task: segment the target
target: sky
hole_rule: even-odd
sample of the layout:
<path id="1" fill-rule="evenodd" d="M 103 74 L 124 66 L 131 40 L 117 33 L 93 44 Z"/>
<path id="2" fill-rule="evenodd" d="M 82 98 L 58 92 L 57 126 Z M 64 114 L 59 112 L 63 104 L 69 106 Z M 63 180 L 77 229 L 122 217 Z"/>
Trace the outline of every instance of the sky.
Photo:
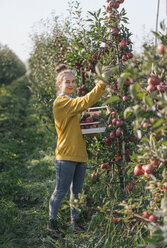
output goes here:
<path id="1" fill-rule="evenodd" d="M 33 33 L 34 27 L 37 28 L 40 24 L 42 19 L 47 20 L 45 19 L 51 20 L 53 15 L 60 16 L 66 16 L 67 14 L 68 2 L 71 0 L 0 0 L 0 44 L 8 46 L 11 50 L 15 52 L 18 57 L 25 63 L 28 59 L 32 50 L 33 43 L 30 37 Z M 121 4 L 119 10 L 124 7 L 127 13 L 127 17 L 129 18 L 129 23 L 127 26 L 132 33 L 132 40 L 134 44 L 133 50 L 139 52 L 143 44 L 144 40 L 151 39 L 150 31 L 155 30 L 156 22 L 156 16 L 157 4 L 158 0 L 125 0 L 123 4 Z M 89 11 L 96 11 L 106 5 L 107 0 L 78 0 L 83 10 L 85 17 Z M 159 22 L 163 20 L 167 23 L 167 9 L 166 5 L 167 0 L 160 0 Z"/>

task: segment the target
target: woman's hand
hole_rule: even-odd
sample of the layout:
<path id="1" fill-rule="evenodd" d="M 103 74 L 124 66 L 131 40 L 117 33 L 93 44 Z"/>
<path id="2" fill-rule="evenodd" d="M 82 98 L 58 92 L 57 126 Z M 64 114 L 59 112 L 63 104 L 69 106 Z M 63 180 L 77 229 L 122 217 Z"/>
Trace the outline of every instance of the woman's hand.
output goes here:
<path id="1" fill-rule="evenodd" d="M 111 74 L 111 66 L 103 66 L 99 63 L 98 63 L 95 68 L 97 75 L 96 77 L 95 84 L 101 80 L 105 83 L 107 83 L 107 81 L 109 78 Z"/>
<path id="2" fill-rule="evenodd" d="M 109 66 L 103 66 L 102 69 L 103 72 L 102 75 L 103 78 L 108 79 L 110 76 L 111 71 L 111 67 Z"/>

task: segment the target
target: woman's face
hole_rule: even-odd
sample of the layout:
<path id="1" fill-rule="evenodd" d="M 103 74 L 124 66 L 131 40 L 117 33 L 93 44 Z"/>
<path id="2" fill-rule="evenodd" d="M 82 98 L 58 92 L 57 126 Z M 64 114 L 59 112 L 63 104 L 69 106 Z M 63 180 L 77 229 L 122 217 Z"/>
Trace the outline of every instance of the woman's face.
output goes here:
<path id="1" fill-rule="evenodd" d="M 76 86 L 76 83 L 74 75 L 71 73 L 65 73 L 62 79 L 61 83 L 58 84 L 60 89 L 61 93 L 65 94 L 69 96 L 73 93 Z"/>

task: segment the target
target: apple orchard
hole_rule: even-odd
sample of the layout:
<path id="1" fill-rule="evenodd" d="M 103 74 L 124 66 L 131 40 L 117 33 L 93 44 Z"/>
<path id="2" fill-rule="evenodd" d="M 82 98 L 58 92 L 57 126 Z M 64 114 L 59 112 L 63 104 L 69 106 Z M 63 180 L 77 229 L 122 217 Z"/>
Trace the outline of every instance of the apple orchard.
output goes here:
<path id="1" fill-rule="evenodd" d="M 95 234 L 91 240 L 93 247 L 114 247 L 110 245 L 115 243 L 115 247 L 154 247 L 166 247 L 167 243 L 167 126 L 167 39 L 166 27 L 162 21 L 160 25 L 160 32 L 153 32 L 158 41 L 158 45 L 150 44 L 143 44 L 144 51 L 141 55 L 135 55 L 131 38 L 132 33 L 127 27 L 128 20 L 126 11 L 122 6 L 123 0 L 111 0 L 106 2 L 106 7 L 95 12 L 90 12 L 87 20 L 83 19 L 79 3 L 75 0 L 70 4 L 69 15 L 64 21 L 54 18 L 54 23 L 48 32 L 44 31 L 43 35 L 34 35 L 34 48 L 30 58 L 31 80 L 31 86 L 35 99 L 35 106 L 42 120 L 46 126 L 53 125 L 52 112 L 52 105 L 55 98 L 55 64 L 64 63 L 75 71 L 77 83 L 77 90 L 73 97 L 81 97 L 88 93 L 95 85 L 95 80 L 101 80 L 104 66 L 111 66 L 110 75 L 106 81 L 107 85 L 106 93 L 94 107 L 103 107 L 99 112 L 92 115 L 88 112 L 83 114 L 81 121 L 83 130 L 105 126 L 105 132 L 92 136 L 87 135 L 86 139 L 89 156 L 87 172 L 83 193 L 80 197 L 81 213 L 84 222 L 89 224 L 89 230 Z M 97 246 L 99 239 L 101 235 L 101 243 Z"/>

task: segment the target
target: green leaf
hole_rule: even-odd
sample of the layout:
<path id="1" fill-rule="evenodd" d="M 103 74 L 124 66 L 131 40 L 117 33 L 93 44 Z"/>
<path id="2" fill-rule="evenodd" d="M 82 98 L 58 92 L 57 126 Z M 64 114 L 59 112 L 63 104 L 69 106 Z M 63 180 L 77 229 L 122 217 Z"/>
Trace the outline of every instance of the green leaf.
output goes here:
<path id="1" fill-rule="evenodd" d="M 127 119 L 132 113 L 133 112 L 133 108 L 132 107 L 128 107 L 124 112 L 124 118 Z"/>
<path id="2" fill-rule="evenodd" d="M 106 104 L 107 104 L 115 102 L 120 100 L 121 99 L 117 96 L 114 96 L 108 99 L 108 100 L 103 103 Z"/>
<path id="3" fill-rule="evenodd" d="M 124 85 L 125 79 L 121 77 L 120 78 L 118 82 L 118 86 L 122 89 Z"/>
<path id="4" fill-rule="evenodd" d="M 93 22 L 93 20 L 92 19 L 88 19 L 85 21 Z"/>
<path id="5" fill-rule="evenodd" d="M 101 76 L 96 76 L 95 79 L 101 80 L 106 83 L 109 81 L 105 78 Z"/>
<path id="6" fill-rule="evenodd" d="M 147 137 L 143 137 L 142 140 L 143 143 L 145 143 L 149 144 L 149 139 Z"/>
<path id="7" fill-rule="evenodd" d="M 166 26 L 164 21 L 162 21 L 161 23 L 160 21 L 160 26 L 163 31 L 165 31 L 166 27 Z"/>
<path id="8" fill-rule="evenodd" d="M 151 107 L 153 106 L 153 101 L 152 100 L 149 96 L 145 96 L 144 98 L 144 102 Z"/>
<path id="9" fill-rule="evenodd" d="M 97 13 L 97 16 L 98 18 L 101 12 L 101 9 L 99 9 Z"/>
<path id="10" fill-rule="evenodd" d="M 103 207 L 104 208 L 108 206 L 111 202 L 112 201 L 107 201 Z"/>
<path id="11" fill-rule="evenodd" d="M 88 12 L 89 14 L 95 17 L 95 13 L 93 13 L 89 11 Z"/>
<path id="12" fill-rule="evenodd" d="M 145 93 L 143 91 L 141 94 L 141 92 L 137 94 L 137 97 L 141 99 L 145 96 Z"/>
<path id="13" fill-rule="evenodd" d="M 165 146 L 167 146 L 167 139 L 166 141 L 162 141 L 162 144 Z"/>
<path id="14" fill-rule="evenodd" d="M 164 119 L 160 119 L 154 123 L 152 127 L 155 128 L 159 127 L 164 121 Z"/>
<path id="15" fill-rule="evenodd" d="M 132 96 L 133 97 L 137 97 L 137 93 L 139 92 L 140 88 L 140 87 L 139 83 L 135 83 L 134 85 L 131 85 L 129 89 Z"/>

